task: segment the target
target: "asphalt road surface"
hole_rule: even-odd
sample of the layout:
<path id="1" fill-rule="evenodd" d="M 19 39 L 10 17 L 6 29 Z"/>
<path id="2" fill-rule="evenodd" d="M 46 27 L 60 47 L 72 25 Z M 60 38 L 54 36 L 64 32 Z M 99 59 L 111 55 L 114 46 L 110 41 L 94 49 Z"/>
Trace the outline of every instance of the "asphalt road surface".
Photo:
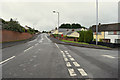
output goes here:
<path id="1" fill-rule="evenodd" d="M 106 50 L 87 48 L 78 47 L 72 46 L 59 44 L 53 43 L 47 36 L 49 35 L 45 34 L 40 34 L 37 38 L 24 44 L 22 44 L 6 48 L 2 49 L 2 61 L 0 61 L 0 65 L 2 65 L 2 77 L 5 78 L 117 78 L 118 76 L 118 51 L 116 50 Z"/>

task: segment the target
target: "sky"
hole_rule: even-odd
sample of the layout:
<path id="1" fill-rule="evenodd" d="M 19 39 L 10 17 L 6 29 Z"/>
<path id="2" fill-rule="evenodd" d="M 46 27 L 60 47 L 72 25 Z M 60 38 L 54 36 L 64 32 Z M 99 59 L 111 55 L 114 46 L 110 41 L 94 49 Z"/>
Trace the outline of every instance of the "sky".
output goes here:
<path id="1" fill-rule="evenodd" d="M 40 31 L 46 30 L 48 31 L 53 29 L 58 26 L 57 22 L 58 18 L 56 13 L 53 13 L 54 10 L 60 13 L 60 24 L 65 23 L 78 23 L 88 28 L 91 26 L 96 24 L 96 0 L 60 0 L 24 0 L 1 0 L 0 3 L 0 18 L 1 18 L 8 21 L 11 17 L 12 18 L 15 20 L 19 21 L 19 23 L 23 26 L 27 25 Z M 117 23 L 118 21 L 118 1 L 120 0 L 99 0 L 99 23 L 104 24 L 113 23 Z"/>

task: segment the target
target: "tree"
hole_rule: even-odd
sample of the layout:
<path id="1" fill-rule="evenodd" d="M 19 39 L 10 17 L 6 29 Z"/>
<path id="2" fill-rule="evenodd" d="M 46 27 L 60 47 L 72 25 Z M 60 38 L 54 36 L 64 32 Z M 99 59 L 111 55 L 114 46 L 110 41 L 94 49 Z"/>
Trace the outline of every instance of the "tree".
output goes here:
<path id="1" fill-rule="evenodd" d="M 87 42 L 88 43 L 92 41 L 93 39 L 93 34 L 92 30 L 87 30 L 89 31 L 78 31 L 80 35 L 79 36 L 79 40 L 77 41 L 83 42 Z"/>
<path id="2" fill-rule="evenodd" d="M 79 34 L 79 42 L 84 42 L 84 34 L 85 32 L 84 31 L 80 31 Z"/>
<path id="3" fill-rule="evenodd" d="M 77 23 L 75 24 L 76 23 L 70 24 L 67 23 L 67 24 L 62 23 L 64 24 L 60 24 L 62 25 L 58 28 L 61 28 L 72 29 L 84 28 L 86 28 Z"/>
<path id="4" fill-rule="evenodd" d="M 92 41 L 93 39 L 93 34 L 92 30 L 87 30 L 89 31 L 85 31 L 84 36 L 84 42 L 87 42 L 88 43 Z"/>

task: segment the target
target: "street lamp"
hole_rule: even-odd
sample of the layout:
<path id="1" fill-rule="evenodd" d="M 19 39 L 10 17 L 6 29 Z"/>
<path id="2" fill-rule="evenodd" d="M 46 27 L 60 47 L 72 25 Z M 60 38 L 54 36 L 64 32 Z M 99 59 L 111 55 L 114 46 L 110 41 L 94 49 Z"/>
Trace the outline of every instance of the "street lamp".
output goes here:
<path id="1" fill-rule="evenodd" d="M 53 13 L 57 13 L 58 15 L 58 29 L 59 27 L 59 12 L 53 11 Z"/>
<path id="2" fill-rule="evenodd" d="M 98 43 L 98 0 L 96 0 L 96 46 Z"/>

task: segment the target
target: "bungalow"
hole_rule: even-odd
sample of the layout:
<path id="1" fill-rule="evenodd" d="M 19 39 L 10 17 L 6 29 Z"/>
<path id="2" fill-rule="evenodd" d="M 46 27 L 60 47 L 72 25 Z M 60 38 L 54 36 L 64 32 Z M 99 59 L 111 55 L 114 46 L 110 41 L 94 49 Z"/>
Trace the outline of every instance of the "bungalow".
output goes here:
<path id="1" fill-rule="evenodd" d="M 60 28 L 57 30 L 55 30 L 51 33 L 54 34 L 60 34 L 61 36 L 61 34 L 65 35 L 69 35 L 74 32 L 74 34 L 77 34 L 77 31 L 82 31 L 82 30 L 86 31 L 87 29 L 82 28 L 76 29 L 70 29 Z"/>
<path id="2" fill-rule="evenodd" d="M 75 31 L 73 33 L 72 31 L 66 34 L 68 35 L 66 36 L 70 37 L 74 37 L 79 38 L 79 33 Z"/>
<path id="3" fill-rule="evenodd" d="M 102 40 L 103 42 L 116 43 L 120 43 L 120 23 L 115 23 L 113 24 L 99 24 L 98 29 L 98 41 Z M 94 25 L 89 29 L 92 29 L 94 37 L 95 40 L 96 38 L 96 25 Z"/>

